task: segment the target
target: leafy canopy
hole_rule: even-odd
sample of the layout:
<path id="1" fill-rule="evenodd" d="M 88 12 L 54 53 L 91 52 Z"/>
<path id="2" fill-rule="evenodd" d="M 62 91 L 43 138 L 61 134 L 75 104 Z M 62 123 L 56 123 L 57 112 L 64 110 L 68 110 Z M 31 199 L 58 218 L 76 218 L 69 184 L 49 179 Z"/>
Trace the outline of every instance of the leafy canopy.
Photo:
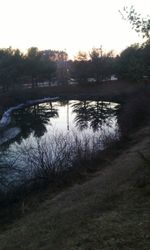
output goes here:
<path id="1" fill-rule="evenodd" d="M 148 16 L 145 18 L 141 17 L 141 14 L 137 13 L 134 7 L 135 6 L 130 6 L 132 7 L 124 7 L 122 12 L 120 11 L 119 11 L 121 14 L 123 19 L 129 21 L 132 26 L 132 27 L 137 33 L 142 34 L 143 38 L 145 38 L 150 39 L 150 16 Z"/>

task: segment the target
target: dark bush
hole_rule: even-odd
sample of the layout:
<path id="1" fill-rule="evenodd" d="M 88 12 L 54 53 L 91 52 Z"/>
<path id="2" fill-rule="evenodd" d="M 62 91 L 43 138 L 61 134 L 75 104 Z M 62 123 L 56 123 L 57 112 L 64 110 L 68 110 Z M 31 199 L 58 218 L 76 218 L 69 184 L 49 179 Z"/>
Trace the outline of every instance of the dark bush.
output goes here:
<path id="1" fill-rule="evenodd" d="M 144 87 L 139 90 L 139 91 L 129 98 L 128 99 L 128 100 L 122 107 L 119 117 L 119 124 L 122 135 L 127 135 L 129 132 L 139 128 L 139 126 L 144 125 L 150 117 L 150 87 L 148 86 L 144 86 Z"/>

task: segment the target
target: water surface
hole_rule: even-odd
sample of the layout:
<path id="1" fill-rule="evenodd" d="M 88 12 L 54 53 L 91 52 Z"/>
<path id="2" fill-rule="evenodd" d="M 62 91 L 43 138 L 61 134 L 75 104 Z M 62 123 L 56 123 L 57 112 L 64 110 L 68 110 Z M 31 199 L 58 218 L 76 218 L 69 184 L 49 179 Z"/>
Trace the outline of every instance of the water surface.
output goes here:
<path id="1" fill-rule="evenodd" d="M 19 133 L 17 137 L 3 146 L 3 164 L 5 160 L 8 166 L 12 166 L 16 169 L 18 168 L 28 172 L 28 175 L 32 175 L 32 172 L 40 165 L 52 168 L 57 168 L 68 166 L 70 167 L 74 158 L 79 158 L 80 153 L 89 155 L 91 150 L 93 152 L 100 148 L 103 149 L 105 138 L 113 137 L 119 137 L 119 132 L 117 117 L 120 106 L 116 103 L 105 102 L 101 101 L 91 101 L 87 100 L 81 101 L 72 100 L 70 101 L 53 101 L 35 105 L 14 111 L 12 115 L 12 121 L 9 129 L 13 128 L 18 129 Z"/>
<path id="2" fill-rule="evenodd" d="M 39 138 L 49 135 L 55 131 L 68 133 L 72 131 L 76 132 L 79 136 L 84 133 L 91 135 L 95 134 L 96 132 L 101 133 L 115 133 L 118 127 L 117 120 L 117 112 L 120 106 L 116 103 L 112 103 L 99 101 L 57 101 L 45 103 L 40 104 L 29 107 L 15 111 L 13 115 L 13 120 L 12 125 L 21 129 L 21 133 L 18 139 L 18 143 L 20 143 L 24 140 L 31 138 Z"/>

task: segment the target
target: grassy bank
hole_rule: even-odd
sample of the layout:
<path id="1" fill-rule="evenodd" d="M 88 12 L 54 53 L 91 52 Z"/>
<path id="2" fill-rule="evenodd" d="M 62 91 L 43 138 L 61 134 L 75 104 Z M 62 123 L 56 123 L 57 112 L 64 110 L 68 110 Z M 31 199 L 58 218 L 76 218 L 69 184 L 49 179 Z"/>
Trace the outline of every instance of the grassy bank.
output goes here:
<path id="1" fill-rule="evenodd" d="M 33 148 L 28 143 L 25 147 L 17 148 L 17 153 L 12 151 L 4 155 L 5 172 L 8 171 L 9 175 L 13 176 L 17 175 L 18 179 L 11 180 L 6 178 L 8 176 L 3 175 L 2 168 L 0 174 L 0 182 L 1 186 L 0 201 L 1 206 L 0 213 L 0 221 L 4 226 L 15 221 L 18 217 L 22 216 L 22 212 L 20 208 L 26 199 L 32 199 L 35 195 L 38 199 L 43 200 L 43 194 L 48 192 L 50 196 L 53 195 L 57 192 L 60 192 L 65 189 L 72 186 L 76 183 L 82 183 L 88 180 L 89 177 L 96 172 L 102 170 L 107 164 L 120 155 L 126 146 L 126 140 L 119 140 L 112 135 L 101 137 L 93 136 L 93 140 L 86 137 L 81 140 L 77 138 L 76 134 L 70 136 L 57 134 L 52 136 L 46 141 L 37 141 Z M 20 169 L 20 162 L 24 162 L 24 168 Z M 104 148 L 102 151 L 102 144 Z M 32 205 L 30 209 L 32 210 Z"/>
<path id="2" fill-rule="evenodd" d="M 145 182 L 145 178 L 150 173 L 146 171 L 145 163 L 138 152 L 141 152 L 148 160 L 150 157 L 149 149 L 150 139 L 150 129 L 145 127 L 131 136 L 129 146 L 118 157 L 111 161 L 102 169 L 94 173 L 89 174 L 88 178 L 85 182 L 81 182 L 73 185 L 52 196 L 47 192 L 42 203 L 36 197 L 24 201 L 20 207 L 23 215 L 21 219 L 17 219 L 14 223 L 8 226 L 0 235 L 0 249 L 39 249 L 43 250 L 48 249 L 61 250 L 81 249 L 85 250 L 90 249 L 98 250 L 100 249 L 117 250 L 124 249 L 149 250 L 150 246 L 150 225 L 149 227 L 150 213 L 149 209 L 150 203 L 150 187 L 149 178 Z"/>
<path id="3" fill-rule="evenodd" d="M 24 100 L 28 99 L 36 99 L 48 96 L 76 97 L 103 98 L 106 100 L 120 100 L 124 104 L 121 112 L 119 121 L 122 126 L 121 128 L 125 136 L 124 141 L 119 144 L 114 144 L 100 155 L 96 161 L 85 162 L 85 168 L 81 168 L 77 166 L 78 171 L 74 172 L 73 178 L 67 175 L 63 185 L 49 186 L 44 189 L 40 189 L 28 194 L 18 202 L 14 203 L 14 207 L 7 207 L 4 214 L 1 209 L 0 244 L 0 249 L 28 249 L 35 250 L 39 249 L 44 250 L 48 249 L 59 250 L 98 250 L 102 249 L 115 250 L 149 250 L 150 248 L 150 213 L 149 209 L 150 203 L 150 153 L 149 148 L 150 142 L 149 113 L 149 87 L 138 85 L 131 85 L 127 83 L 115 82 L 99 86 L 83 88 L 72 86 L 65 89 L 56 88 L 51 89 L 49 93 L 47 88 L 31 90 L 24 92 Z M 14 102 L 19 103 L 21 96 L 12 93 L 10 96 Z M 7 107 L 12 102 L 7 101 Z"/>

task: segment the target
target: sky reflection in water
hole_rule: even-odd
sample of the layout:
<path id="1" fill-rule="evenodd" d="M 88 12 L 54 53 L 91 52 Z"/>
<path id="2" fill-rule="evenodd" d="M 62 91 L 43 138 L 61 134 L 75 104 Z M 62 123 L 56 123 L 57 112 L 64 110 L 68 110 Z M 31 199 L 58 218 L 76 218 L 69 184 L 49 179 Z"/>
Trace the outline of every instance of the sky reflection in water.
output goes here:
<path id="1" fill-rule="evenodd" d="M 120 105 L 113 103 L 98 101 L 89 101 L 59 101 L 51 102 L 40 104 L 23 109 L 14 112 L 12 125 L 15 125 L 21 129 L 21 133 L 16 141 L 20 144 L 25 140 L 32 141 L 37 138 L 43 138 L 49 136 L 57 131 L 57 133 L 69 133 L 73 132 L 80 136 L 83 134 L 91 136 L 97 133 L 110 134 L 116 133 L 116 131 L 118 128 L 117 115 Z"/>
<path id="2" fill-rule="evenodd" d="M 12 127 L 17 127 L 21 132 L 16 138 L 4 147 L 0 154 L 2 154 L 1 163 L 10 166 L 14 166 L 14 173 L 10 173 L 10 167 L 8 174 L 10 181 L 14 179 L 16 184 L 17 177 L 20 180 L 25 177 L 30 178 L 39 167 L 41 163 L 41 158 L 40 154 L 44 155 L 45 164 L 47 164 L 51 167 L 56 169 L 60 168 L 59 160 L 64 158 L 64 154 L 66 158 L 63 162 L 63 167 L 70 167 L 73 161 L 77 156 L 80 150 L 78 151 L 78 147 L 84 153 L 88 155 L 85 157 L 90 157 L 90 152 L 96 152 L 104 148 L 105 138 L 114 137 L 114 136 L 118 138 L 119 132 L 117 117 L 120 108 L 120 104 L 98 101 L 58 101 L 43 103 L 15 111 L 12 116 Z"/>

